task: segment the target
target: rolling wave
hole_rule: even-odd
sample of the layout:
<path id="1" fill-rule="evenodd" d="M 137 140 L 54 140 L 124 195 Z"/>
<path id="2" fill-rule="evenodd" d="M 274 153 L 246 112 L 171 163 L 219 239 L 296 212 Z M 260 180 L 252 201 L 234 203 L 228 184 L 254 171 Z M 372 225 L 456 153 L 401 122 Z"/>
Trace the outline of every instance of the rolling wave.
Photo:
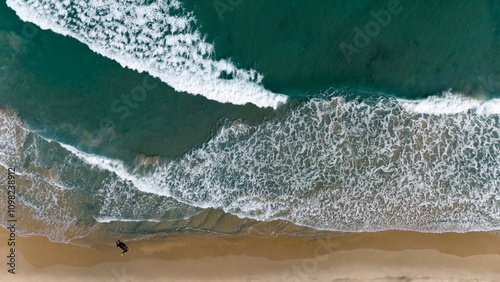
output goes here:
<path id="1" fill-rule="evenodd" d="M 49 29 L 60 34 L 70 36 L 89 46 L 91 50 L 116 61 L 123 66 L 142 72 L 146 72 L 160 79 L 178 91 L 198 95 L 223 103 L 232 103 L 238 105 L 252 103 L 260 107 L 271 107 L 276 108 L 287 101 L 287 96 L 270 92 L 261 85 L 262 76 L 254 70 L 240 69 L 228 60 L 214 60 L 214 46 L 206 42 L 196 27 L 196 20 L 192 14 L 184 9 L 178 0 L 163 1 L 137 1 L 131 0 L 109 1 L 104 0 L 88 1 L 28 0 L 7 0 L 8 6 L 12 8 L 22 20 L 31 22 L 45 29 Z"/>
<path id="2" fill-rule="evenodd" d="M 450 89 L 439 96 L 431 96 L 422 101 L 416 101 L 400 99 L 399 102 L 402 107 L 408 112 L 421 113 L 427 113 L 436 115 L 441 114 L 455 114 L 464 113 L 471 111 L 479 115 L 485 115 L 500 114 L 500 100 L 499 98 L 484 101 L 452 93 Z"/>

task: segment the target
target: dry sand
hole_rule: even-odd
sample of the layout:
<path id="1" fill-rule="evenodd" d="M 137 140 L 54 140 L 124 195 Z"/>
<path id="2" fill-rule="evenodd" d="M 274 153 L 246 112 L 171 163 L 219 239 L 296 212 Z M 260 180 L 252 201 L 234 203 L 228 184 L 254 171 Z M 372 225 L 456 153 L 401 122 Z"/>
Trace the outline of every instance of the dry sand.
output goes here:
<path id="1" fill-rule="evenodd" d="M 226 281 L 328 281 L 366 280 L 387 281 L 395 280 L 440 281 L 470 280 L 481 281 L 500 281 L 500 237 L 497 233 L 479 232 L 459 234 L 454 233 L 436 234 L 396 231 L 348 234 L 318 238 L 261 237 L 251 236 L 225 236 L 187 232 L 176 233 L 160 238 L 126 242 L 131 249 L 126 256 L 120 256 L 120 250 L 114 246 L 96 245 L 86 247 L 50 242 L 46 237 L 34 236 L 23 238 L 18 236 L 16 240 L 16 275 L 8 273 L 7 259 L 8 251 L 7 244 L 8 232 L 2 228 L 0 234 L 1 245 L 0 254 L 4 259 L 0 280 L 5 281 L 199 281 L 207 280 Z"/>

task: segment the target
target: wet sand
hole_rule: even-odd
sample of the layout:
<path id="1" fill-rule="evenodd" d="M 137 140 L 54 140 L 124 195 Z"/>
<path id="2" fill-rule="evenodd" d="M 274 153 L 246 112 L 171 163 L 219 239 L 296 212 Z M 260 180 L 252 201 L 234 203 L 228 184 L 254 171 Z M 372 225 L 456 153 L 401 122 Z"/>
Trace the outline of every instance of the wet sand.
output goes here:
<path id="1" fill-rule="evenodd" d="M 317 238 L 238 236 L 224 236 L 205 233 L 179 232 L 162 237 L 126 242 L 131 249 L 126 256 L 120 256 L 121 249 L 114 246 L 96 244 L 86 247 L 51 242 L 43 236 L 16 237 L 16 275 L 8 274 L 7 257 L 8 253 L 7 244 L 8 232 L 2 228 L 0 235 L 1 244 L 0 253 L 4 260 L 0 281 L 86 281 L 90 279 L 97 281 L 197 281 L 207 280 L 228 281 L 293 281 L 372 280 L 376 281 L 405 280 L 462 280 L 491 281 L 500 280 L 500 236 L 495 232 L 452 233 L 436 234 L 396 231 L 334 235 Z"/>

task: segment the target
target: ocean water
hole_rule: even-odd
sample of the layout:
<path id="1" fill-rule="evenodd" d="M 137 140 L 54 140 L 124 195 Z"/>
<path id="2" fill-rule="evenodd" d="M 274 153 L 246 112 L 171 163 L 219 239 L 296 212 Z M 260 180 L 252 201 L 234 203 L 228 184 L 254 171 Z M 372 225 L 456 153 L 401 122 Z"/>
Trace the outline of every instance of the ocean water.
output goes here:
<path id="1" fill-rule="evenodd" d="M 41 234 L 58 243 L 79 240 L 105 241 L 103 234 L 127 234 L 128 239 L 183 230 L 236 234 L 252 230 L 270 235 L 300 235 L 326 231 L 356 232 L 398 229 L 426 232 L 462 232 L 500 229 L 500 1 L 351 1 L 282 1 L 102 0 L 96 1 L 8 0 L 0 6 L 0 172 L 6 180 L 8 167 L 15 167 L 17 177 L 16 214 L 21 235 Z M 2 207 L 7 205 L 6 184 L 2 186 Z M 0 224 L 6 226 L 7 214 L 1 215 Z"/>

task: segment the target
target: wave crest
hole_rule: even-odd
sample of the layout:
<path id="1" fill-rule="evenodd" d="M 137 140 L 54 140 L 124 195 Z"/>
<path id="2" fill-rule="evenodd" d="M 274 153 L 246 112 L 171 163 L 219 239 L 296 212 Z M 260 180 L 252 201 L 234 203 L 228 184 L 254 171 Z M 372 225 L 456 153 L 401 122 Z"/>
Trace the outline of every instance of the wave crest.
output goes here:
<path id="1" fill-rule="evenodd" d="M 252 103 L 260 107 L 271 107 L 276 108 L 287 101 L 287 96 L 270 92 L 261 85 L 262 76 L 254 70 L 241 70 L 229 60 L 214 60 L 214 46 L 206 42 L 196 27 L 196 20 L 192 14 L 184 10 L 178 0 L 162 1 L 138 1 L 128 0 L 108 1 L 104 0 L 86 1 L 34 0 L 7 0 L 8 6 L 12 8 L 22 20 L 31 22 L 45 29 L 50 29 L 57 33 L 75 38 L 88 46 L 94 51 L 118 62 L 123 66 L 142 72 L 147 72 L 173 87 L 176 91 L 205 96 L 206 98 L 223 103 L 232 103 L 238 105 Z"/>

